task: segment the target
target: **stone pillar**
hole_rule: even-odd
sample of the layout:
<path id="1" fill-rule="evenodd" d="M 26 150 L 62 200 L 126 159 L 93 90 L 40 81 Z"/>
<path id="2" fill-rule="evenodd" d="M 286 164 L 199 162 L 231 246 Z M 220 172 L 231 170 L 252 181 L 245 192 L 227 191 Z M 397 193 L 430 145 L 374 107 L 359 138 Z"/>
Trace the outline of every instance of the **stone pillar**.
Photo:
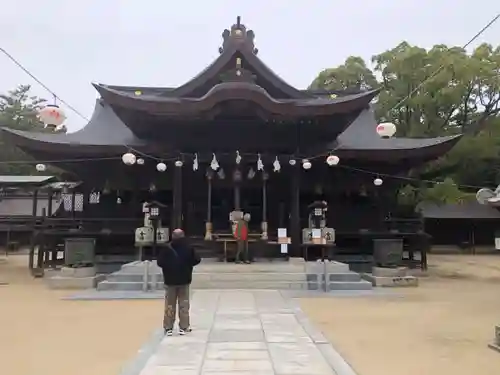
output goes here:
<path id="1" fill-rule="evenodd" d="M 301 245 L 301 237 L 300 214 L 300 165 L 295 165 L 292 169 L 291 193 L 290 195 L 291 199 L 290 206 L 290 220 L 291 254 L 289 254 L 293 257 L 302 256 Z"/>
<path id="2" fill-rule="evenodd" d="M 209 170 L 206 175 L 207 181 L 207 212 L 206 225 L 205 240 L 212 240 L 213 229 L 212 222 L 212 186 L 213 172 Z"/>
<path id="3" fill-rule="evenodd" d="M 262 220 L 261 227 L 262 231 L 261 238 L 263 240 L 268 240 L 268 233 L 267 212 L 267 181 L 269 177 L 269 175 L 265 172 L 263 172 L 262 177 Z"/>

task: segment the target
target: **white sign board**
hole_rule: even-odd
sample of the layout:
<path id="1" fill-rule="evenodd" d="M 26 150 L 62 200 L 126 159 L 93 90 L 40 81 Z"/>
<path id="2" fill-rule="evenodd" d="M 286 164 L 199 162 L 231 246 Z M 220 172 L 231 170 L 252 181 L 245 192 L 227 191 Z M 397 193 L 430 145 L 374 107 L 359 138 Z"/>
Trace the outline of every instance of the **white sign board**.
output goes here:
<path id="1" fill-rule="evenodd" d="M 286 244 L 281 244 L 280 247 L 281 254 L 287 254 L 288 252 L 288 245 Z"/>
<path id="2" fill-rule="evenodd" d="M 140 227 L 136 229 L 135 234 L 135 243 L 140 246 L 150 244 L 153 242 L 153 229 L 150 227 Z"/>
<path id="3" fill-rule="evenodd" d="M 318 239 L 322 238 L 322 233 L 321 229 L 313 228 L 312 231 L 312 238 L 314 239 Z"/>
<path id="4" fill-rule="evenodd" d="M 287 237 L 287 228 L 278 228 L 277 232 L 277 236 L 278 238 L 282 238 Z"/>

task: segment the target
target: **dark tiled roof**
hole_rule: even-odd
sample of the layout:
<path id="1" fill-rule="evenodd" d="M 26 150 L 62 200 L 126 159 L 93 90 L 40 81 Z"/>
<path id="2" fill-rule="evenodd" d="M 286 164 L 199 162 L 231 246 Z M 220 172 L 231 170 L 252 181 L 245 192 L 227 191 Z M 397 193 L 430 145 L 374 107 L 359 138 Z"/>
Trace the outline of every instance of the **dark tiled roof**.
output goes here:
<path id="1" fill-rule="evenodd" d="M 433 203 L 425 202 L 420 203 L 417 207 L 417 210 L 421 212 L 424 218 L 435 219 L 500 219 L 500 211 L 495 208 L 486 205 L 482 205 L 475 201 L 471 201 L 469 202 L 465 202 L 461 204 L 454 204 L 438 205 Z"/>

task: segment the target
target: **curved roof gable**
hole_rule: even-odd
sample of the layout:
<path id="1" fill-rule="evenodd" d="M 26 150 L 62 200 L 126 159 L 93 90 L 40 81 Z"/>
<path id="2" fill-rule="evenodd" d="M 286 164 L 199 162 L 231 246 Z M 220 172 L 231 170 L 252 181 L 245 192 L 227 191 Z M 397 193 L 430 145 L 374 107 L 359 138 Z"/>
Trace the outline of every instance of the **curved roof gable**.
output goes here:
<path id="1" fill-rule="evenodd" d="M 376 132 L 377 121 L 373 109 L 364 109 L 360 114 L 344 132 L 340 135 L 335 143 L 331 145 L 330 149 L 337 149 L 336 153 L 345 157 L 375 159 L 380 157 L 385 159 L 389 156 L 395 159 L 406 159 L 417 158 L 429 160 L 438 157 L 449 151 L 460 139 L 462 135 L 458 135 L 429 138 L 400 138 L 396 137 L 385 139 L 378 136 Z"/>
<path id="2" fill-rule="evenodd" d="M 198 98 L 204 96 L 213 86 L 224 81 L 233 80 L 252 82 L 263 87 L 274 97 L 280 99 L 305 99 L 314 97 L 314 95 L 306 91 L 297 89 L 287 83 L 262 62 L 257 56 L 258 50 L 254 45 L 255 32 L 248 30 L 240 21 L 238 16 L 237 23 L 232 26 L 230 30 L 226 29 L 222 34 L 223 43 L 219 50 L 220 56 L 205 69 L 189 81 L 176 88 L 137 88 L 133 91 L 140 91 L 143 95 L 152 93 L 169 97 L 187 97 Z M 130 87 L 111 86 L 117 91 L 130 92 Z M 226 76 L 233 74 L 232 79 Z"/>

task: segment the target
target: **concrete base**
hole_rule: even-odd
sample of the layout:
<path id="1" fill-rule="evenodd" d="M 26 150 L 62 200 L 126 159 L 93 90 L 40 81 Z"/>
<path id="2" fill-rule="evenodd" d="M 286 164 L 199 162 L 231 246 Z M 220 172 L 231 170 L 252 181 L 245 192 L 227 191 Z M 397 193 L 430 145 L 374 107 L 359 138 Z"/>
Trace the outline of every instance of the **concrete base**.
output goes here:
<path id="1" fill-rule="evenodd" d="M 88 289 L 95 288 L 98 282 L 102 281 L 105 277 L 101 276 L 96 276 L 96 271 L 95 267 L 84 267 L 78 268 L 62 267 L 60 271 L 52 271 L 46 275 L 46 283 L 50 289 Z"/>
<path id="2" fill-rule="evenodd" d="M 494 344 L 496 343 L 492 343 L 488 345 L 488 347 L 499 352 L 500 352 L 500 345 Z"/>
<path id="3" fill-rule="evenodd" d="M 500 352 L 500 325 L 496 325 L 498 326 L 495 326 L 495 337 L 494 342 L 488 345 L 490 348 Z"/>
<path id="4" fill-rule="evenodd" d="M 362 274 L 361 277 L 365 280 L 371 282 L 373 286 L 378 287 L 418 287 L 418 278 L 413 276 L 391 277 L 374 276 L 371 274 Z"/>
<path id="5" fill-rule="evenodd" d="M 418 278 L 409 274 L 409 270 L 404 267 L 393 268 L 373 267 L 371 274 L 367 273 L 362 274 L 361 277 L 365 280 L 371 282 L 373 286 L 380 287 L 414 287 L 418 286 Z"/>

